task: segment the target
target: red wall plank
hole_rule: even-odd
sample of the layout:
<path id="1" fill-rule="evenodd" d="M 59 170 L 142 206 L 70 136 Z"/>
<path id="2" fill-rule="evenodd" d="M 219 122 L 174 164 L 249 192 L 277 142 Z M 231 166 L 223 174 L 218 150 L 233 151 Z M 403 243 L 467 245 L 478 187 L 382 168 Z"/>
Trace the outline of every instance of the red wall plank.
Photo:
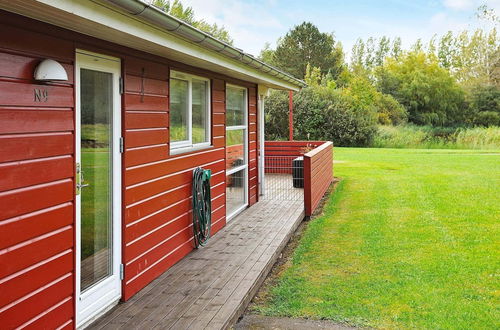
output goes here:
<path id="1" fill-rule="evenodd" d="M 125 106 L 128 111 L 133 110 L 156 111 L 167 111 L 168 107 L 168 98 L 165 96 L 161 96 L 143 95 L 126 93 L 125 98 Z"/>
<path id="2" fill-rule="evenodd" d="M 10 207 L 0 209 L 0 220 L 9 218 L 26 213 L 31 212 L 73 200 L 74 190 L 74 185 L 72 179 L 63 180 L 35 186 L 2 192 L 0 194 L 0 205 L 10 205 Z M 21 201 L 29 201 L 29 203 L 23 202 Z"/>
<path id="3" fill-rule="evenodd" d="M 57 156 L 71 154 L 73 153 L 73 145 L 74 137 L 71 132 L 62 132 L 58 133 L 25 134 L 9 135 L 0 135 L 0 162 L 6 162 Z"/>
<path id="4" fill-rule="evenodd" d="M 36 111 L 29 109 L 20 110 L 18 109 L 8 109 L 0 107 L 0 134 L 25 133 L 51 132 L 60 131 L 69 131 L 73 130 L 73 112 L 65 110 L 44 110 Z"/>
<path id="5" fill-rule="evenodd" d="M 20 83 L 0 81 L 0 89 L 3 93 L 0 93 L 0 106 L 23 106 L 46 107 L 73 107 L 73 88 L 69 87 L 55 86 L 35 84 Z"/>
<path id="6" fill-rule="evenodd" d="M 126 150 L 124 157 L 124 162 L 126 167 L 129 167 L 161 160 L 169 153 L 169 146 L 165 144 L 160 145 L 149 146 L 134 148 L 130 148 Z"/>
<path id="7" fill-rule="evenodd" d="M 168 143 L 169 139 L 169 133 L 168 128 L 164 127 L 162 128 L 151 129 L 133 130 L 127 130 L 125 133 L 125 147 L 130 148 L 151 145 L 163 144 Z"/>
<path id="8" fill-rule="evenodd" d="M 168 96 L 168 84 L 166 80 L 167 75 L 161 81 L 160 79 L 144 78 L 142 76 L 138 75 L 127 74 L 125 77 L 125 88 L 127 92 L 135 93 L 138 94 L 143 93 L 153 95 Z"/>
<path id="9" fill-rule="evenodd" d="M 127 110 L 125 117 L 125 128 L 128 129 L 153 128 L 163 128 L 168 126 L 168 113 L 160 113 L 138 112 L 128 112 Z"/>
<path id="10" fill-rule="evenodd" d="M 0 241 L 0 250 L 42 235 L 63 227 L 73 224 L 73 205 L 70 203 L 64 203 L 56 206 L 26 214 L 0 222 L 0 237 L 3 237 Z"/>
<path id="11" fill-rule="evenodd" d="M 73 156 L 65 155 L 55 157 L 5 163 L 0 164 L 0 192 L 49 182 L 73 177 L 74 167 L 74 161 Z"/>

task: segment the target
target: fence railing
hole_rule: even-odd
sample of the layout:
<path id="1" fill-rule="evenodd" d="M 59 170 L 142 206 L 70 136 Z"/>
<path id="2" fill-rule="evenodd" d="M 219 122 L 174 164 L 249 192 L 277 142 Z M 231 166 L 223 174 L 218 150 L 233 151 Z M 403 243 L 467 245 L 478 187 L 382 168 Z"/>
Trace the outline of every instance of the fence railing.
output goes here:
<path id="1" fill-rule="evenodd" d="M 315 141 L 265 141 L 265 164 L 264 169 L 265 177 L 264 198 L 269 199 L 290 199 L 294 200 L 303 199 L 306 215 L 310 216 L 318 206 L 319 202 L 333 180 L 333 146 L 331 142 Z"/>
<path id="2" fill-rule="evenodd" d="M 316 208 L 317 208 L 322 198 L 328 189 L 333 180 L 333 146 L 332 142 L 326 142 L 304 155 L 304 179 L 305 183 L 304 188 L 304 203 L 306 216 L 311 216 Z"/>

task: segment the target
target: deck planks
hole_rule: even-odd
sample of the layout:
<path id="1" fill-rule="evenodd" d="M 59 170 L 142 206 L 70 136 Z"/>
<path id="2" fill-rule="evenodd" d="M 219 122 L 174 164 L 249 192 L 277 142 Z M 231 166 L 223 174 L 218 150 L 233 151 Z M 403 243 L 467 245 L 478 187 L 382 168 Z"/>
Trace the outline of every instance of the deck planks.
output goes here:
<path id="1" fill-rule="evenodd" d="M 210 240 L 207 246 L 191 253 L 150 284 L 127 302 L 119 305 L 91 325 L 89 329 L 144 329 L 148 328 L 169 329 L 227 329 L 235 323 L 253 297 L 291 236 L 304 217 L 303 201 L 262 200 L 236 217 L 229 224 Z"/>

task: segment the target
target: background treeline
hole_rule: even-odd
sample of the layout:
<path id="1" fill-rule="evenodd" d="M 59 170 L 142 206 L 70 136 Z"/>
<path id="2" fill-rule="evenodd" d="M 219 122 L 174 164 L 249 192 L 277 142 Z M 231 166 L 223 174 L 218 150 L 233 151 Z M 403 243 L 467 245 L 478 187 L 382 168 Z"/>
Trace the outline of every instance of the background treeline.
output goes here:
<path id="1" fill-rule="evenodd" d="M 278 40 L 276 49 L 271 49 L 267 44 L 260 54 L 261 59 L 306 81 L 308 87 L 294 94 L 294 133 L 296 139 L 317 139 L 332 140 L 338 146 L 439 147 L 500 147 L 500 75 L 500 40 L 495 28 L 444 34 L 433 38 L 425 45 L 419 39 L 408 49 L 403 49 L 401 39 L 384 37 L 365 40 L 359 39 L 352 48 L 350 62 L 346 62 L 342 45 L 329 33 L 321 33 L 313 23 L 304 22 L 290 30 L 286 35 Z M 272 91 L 266 102 L 266 138 L 271 140 L 288 138 L 288 96 L 286 92 Z M 491 10 L 482 6 L 477 15 L 498 24 L 498 19 Z M 466 135 L 467 128 L 475 128 L 470 130 Z M 493 127 L 484 130 L 480 127 Z"/>
<path id="2" fill-rule="evenodd" d="M 417 147 L 500 148 L 500 40 L 495 28 L 444 34 L 433 38 L 425 45 L 420 39 L 407 49 L 403 49 L 401 39 L 385 37 L 356 40 L 348 62 L 344 50 L 333 34 L 320 32 L 313 23 L 305 22 L 293 28 L 278 41 L 275 50 L 266 44 L 260 55 L 261 59 L 307 82 L 308 87 L 294 94 L 294 127 L 295 139 L 331 140 L 338 146 Z M 288 93 L 281 91 L 273 91 L 266 101 L 266 139 L 271 140 L 288 139 Z M 230 44 L 234 41 L 225 27 L 197 18 L 192 8 L 182 4 L 180 0 L 149 0 L 158 8 Z M 477 19 L 497 27 L 500 20 L 493 10 L 481 5 L 476 12 Z"/>

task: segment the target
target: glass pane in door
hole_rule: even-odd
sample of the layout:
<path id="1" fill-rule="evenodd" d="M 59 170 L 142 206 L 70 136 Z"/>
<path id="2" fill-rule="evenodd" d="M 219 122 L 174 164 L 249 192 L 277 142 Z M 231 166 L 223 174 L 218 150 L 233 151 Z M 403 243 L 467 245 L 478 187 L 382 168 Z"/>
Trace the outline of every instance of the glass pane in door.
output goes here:
<path id="1" fill-rule="evenodd" d="M 226 197 L 226 211 L 227 215 L 232 215 L 236 211 L 245 205 L 245 191 L 246 169 L 241 170 L 228 175 L 227 174 Z"/>
<path id="2" fill-rule="evenodd" d="M 234 130 L 226 130 L 226 170 L 230 170 L 234 168 L 240 167 L 246 164 L 245 149 L 244 142 L 245 144 L 245 137 L 246 129 L 238 129 Z"/>
<path id="3" fill-rule="evenodd" d="M 81 198 L 81 292 L 112 274 L 112 140 L 113 78 L 111 73 L 101 72 L 82 68 L 80 74 L 81 94 Z"/>

